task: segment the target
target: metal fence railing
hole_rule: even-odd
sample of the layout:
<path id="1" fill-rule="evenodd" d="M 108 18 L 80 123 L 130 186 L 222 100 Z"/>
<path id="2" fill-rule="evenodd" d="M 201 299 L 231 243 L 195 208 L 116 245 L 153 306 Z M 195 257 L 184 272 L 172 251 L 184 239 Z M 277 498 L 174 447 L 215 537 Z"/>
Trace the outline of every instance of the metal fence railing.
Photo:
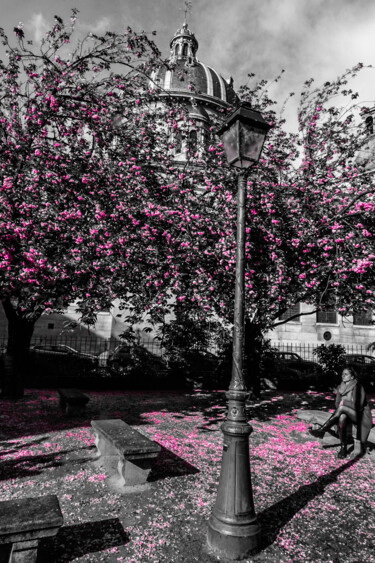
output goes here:
<path id="1" fill-rule="evenodd" d="M 316 361 L 317 359 L 313 352 L 318 346 L 320 344 L 307 343 L 303 342 L 299 343 L 277 342 L 271 341 L 271 345 L 272 347 L 284 352 L 292 352 L 296 353 L 300 356 L 305 360 L 311 360 Z M 375 350 L 369 350 L 367 345 L 355 344 L 343 344 L 344 347 L 347 354 L 357 354 L 370 356 L 375 358 Z"/>
<path id="2" fill-rule="evenodd" d="M 39 347 L 49 349 L 53 346 L 67 346 L 80 353 L 98 356 L 104 352 L 112 351 L 122 344 L 126 344 L 126 341 L 118 338 L 83 337 L 79 335 L 68 335 L 48 336 L 32 336 L 30 348 Z M 293 352 L 299 354 L 304 360 L 312 360 L 316 359 L 313 352 L 319 344 L 302 342 L 288 342 L 270 341 L 272 347 L 285 352 Z M 147 337 L 140 339 L 134 343 L 144 348 L 151 354 L 159 357 L 163 357 L 165 352 L 159 340 L 155 339 L 147 339 Z M 375 357 L 375 349 L 369 350 L 367 345 L 355 344 L 344 344 L 345 349 L 347 354 L 359 354 Z M 190 350 L 194 349 L 202 352 L 206 351 L 216 356 L 220 356 L 221 350 L 216 346 L 211 345 L 205 350 L 201 349 L 197 346 L 191 347 L 187 341 L 186 346 L 186 350 Z M 7 336 L 0 336 L 0 352 L 5 352 L 7 345 Z"/>
<path id="3" fill-rule="evenodd" d="M 79 385 L 96 382 L 107 383 L 121 380 L 130 386 L 138 381 L 168 381 L 168 376 L 183 381 L 193 376 L 202 377 L 214 373 L 219 361 L 218 355 L 212 352 L 212 348 L 186 344 L 186 348 L 166 351 L 158 339 L 143 338 L 127 341 L 117 338 L 104 339 L 71 335 L 60 335 L 55 337 L 35 336 L 31 339 L 29 355 L 18 355 L 17 364 L 22 372 L 25 383 L 50 384 L 71 385 L 73 379 Z M 0 336 L 0 388 L 5 374 L 9 373 L 13 355 L 7 355 L 7 339 Z"/>
<path id="4" fill-rule="evenodd" d="M 78 336 L 60 335 L 51 337 L 39 336 L 32 337 L 30 345 L 31 350 L 36 347 L 41 348 L 50 349 L 55 346 L 64 346 L 72 348 L 75 352 L 97 356 L 106 351 L 112 351 L 121 344 L 125 344 L 125 341 L 115 338 L 106 339 L 101 337 L 95 338 Z M 158 356 L 162 355 L 160 344 L 157 340 L 151 341 L 140 341 L 138 344 L 144 347 L 151 353 Z M 7 337 L 0 335 L 0 351 L 5 352 L 7 347 Z"/>
<path id="5" fill-rule="evenodd" d="M 55 371 L 71 372 L 75 367 L 79 372 L 86 367 L 88 372 L 94 366 L 106 368 L 118 353 L 124 366 L 143 361 L 145 366 L 155 371 L 164 370 L 170 365 L 171 355 L 166 353 L 159 340 L 150 338 L 142 338 L 132 344 L 139 346 L 140 353 L 136 354 L 136 360 L 130 354 L 132 345 L 118 338 L 83 337 L 79 335 L 61 335 L 53 337 L 34 336 L 31 341 L 30 349 L 35 352 L 30 356 L 30 371 L 34 364 L 40 366 L 45 364 L 49 371 L 51 363 Z M 175 358 L 184 356 L 184 360 L 191 363 L 191 370 L 213 370 L 220 362 L 221 350 L 211 347 L 205 348 L 190 345 L 186 342 L 186 349 L 177 351 Z M 317 361 L 317 357 L 313 353 L 319 344 L 302 342 L 284 342 L 270 341 L 272 347 L 284 352 L 296 353 L 304 360 Z M 344 345 L 347 354 L 358 354 L 370 356 L 375 358 L 375 350 L 369 350 L 367 345 L 353 344 Z M 6 352 L 7 344 L 7 338 L 0 336 L 0 353 Z M 119 352 L 119 346 L 124 345 Z"/>

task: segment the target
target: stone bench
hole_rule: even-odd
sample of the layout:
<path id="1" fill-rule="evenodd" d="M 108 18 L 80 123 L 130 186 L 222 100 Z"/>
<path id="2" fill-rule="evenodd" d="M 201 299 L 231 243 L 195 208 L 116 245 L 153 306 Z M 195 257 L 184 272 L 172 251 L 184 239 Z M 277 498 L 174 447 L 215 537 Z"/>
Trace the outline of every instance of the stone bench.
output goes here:
<path id="1" fill-rule="evenodd" d="M 108 484 L 118 492 L 142 492 L 151 486 L 146 482 L 153 464 L 161 450 L 161 446 L 148 438 L 119 419 L 97 420 L 90 421 L 95 433 L 95 443 L 100 456 L 99 463 L 103 463 L 107 471 L 112 474 Z"/>
<path id="2" fill-rule="evenodd" d="M 55 494 L 41 497 L 4 501 L 0 502 L 0 561 L 6 563 L 34 563 L 37 557 L 39 539 L 56 535 L 59 529 L 63 524 L 63 518 L 58 500 Z"/>
<path id="3" fill-rule="evenodd" d="M 314 422 L 320 425 L 324 424 L 332 414 L 326 411 L 299 409 L 296 414 L 297 419 L 310 423 L 314 426 Z M 332 429 L 326 432 L 322 440 L 322 446 L 338 446 L 340 442 L 337 432 L 334 432 Z M 353 454 L 355 455 L 360 452 L 360 441 L 356 439 L 356 425 L 348 424 L 349 438 L 350 436 L 350 431 L 354 444 Z M 373 427 L 370 432 L 366 442 L 370 443 L 371 449 L 370 456 L 375 459 L 375 427 Z M 320 426 L 316 426 L 317 430 Z"/>
<path id="4" fill-rule="evenodd" d="M 60 405 L 61 407 L 67 415 L 73 415 L 80 414 L 90 400 L 88 396 L 76 389 L 63 389 L 61 388 L 57 390 L 60 396 Z"/>

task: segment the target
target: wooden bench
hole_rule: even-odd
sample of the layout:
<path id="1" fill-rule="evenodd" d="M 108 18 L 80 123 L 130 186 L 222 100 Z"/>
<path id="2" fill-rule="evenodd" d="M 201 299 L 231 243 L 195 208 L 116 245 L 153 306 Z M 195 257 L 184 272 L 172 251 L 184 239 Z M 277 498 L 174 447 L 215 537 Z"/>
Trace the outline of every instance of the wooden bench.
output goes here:
<path id="1" fill-rule="evenodd" d="M 111 420 L 95 420 L 90 421 L 95 433 L 95 442 L 101 461 L 109 473 L 112 473 L 109 483 L 110 487 L 119 492 L 129 492 L 136 491 L 140 492 L 149 488 L 150 484 L 146 482 L 153 464 L 161 450 L 161 446 L 148 438 L 119 419 Z"/>
<path id="2" fill-rule="evenodd" d="M 89 397 L 80 391 L 76 389 L 63 389 L 59 388 L 58 392 L 60 396 L 60 405 L 61 407 L 67 415 L 73 415 L 80 414 L 85 407 L 89 401 Z"/>
<path id="3" fill-rule="evenodd" d="M 324 424 L 332 414 L 326 411 L 299 409 L 296 414 L 297 418 L 306 422 L 314 424 L 317 423 L 316 429 L 318 429 L 320 425 Z M 340 442 L 338 434 L 331 429 L 331 431 L 326 432 L 322 440 L 322 446 L 338 446 Z M 360 442 L 356 437 L 356 426 L 350 423 L 348 426 L 349 442 L 351 437 L 354 443 L 353 454 L 355 455 L 360 453 Z M 370 457 L 375 459 L 375 427 L 373 427 L 370 432 L 367 441 L 371 445 Z"/>
<path id="4" fill-rule="evenodd" d="M 48 537 L 56 535 L 59 529 L 63 524 L 63 518 L 58 500 L 56 495 L 48 495 L 43 497 L 20 499 L 22 500 L 10 500 L 0 502 L 0 561 L 6 563 L 34 563 L 37 558 L 38 543 L 41 538 Z"/>

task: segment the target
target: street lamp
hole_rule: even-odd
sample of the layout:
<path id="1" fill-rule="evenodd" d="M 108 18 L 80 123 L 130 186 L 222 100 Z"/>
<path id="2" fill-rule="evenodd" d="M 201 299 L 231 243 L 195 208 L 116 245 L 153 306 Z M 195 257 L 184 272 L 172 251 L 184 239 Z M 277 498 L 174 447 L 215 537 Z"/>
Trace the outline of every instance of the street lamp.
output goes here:
<path id="1" fill-rule="evenodd" d="M 245 413 L 245 405 L 248 395 L 243 374 L 244 338 L 244 302 L 245 226 L 247 169 L 258 162 L 268 130 L 270 126 L 262 117 L 260 113 L 252 109 L 249 103 L 241 102 L 231 115 L 229 115 L 224 126 L 218 133 L 222 140 L 228 163 L 238 168 L 237 222 L 236 277 L 235 293 L 232 373 L 229 389 L 226 395 L 228 402 L 227 420 L 221 426 L 224 437 L 222 463 L 216 501 L 208 523 L 207 540 L 210 551 L 233 560 L 244 558 L 260 546 L 260 529 L 255 512 L 252 492 L 249 457 L 249 436 L 253 428 L 248 424 Z"/>

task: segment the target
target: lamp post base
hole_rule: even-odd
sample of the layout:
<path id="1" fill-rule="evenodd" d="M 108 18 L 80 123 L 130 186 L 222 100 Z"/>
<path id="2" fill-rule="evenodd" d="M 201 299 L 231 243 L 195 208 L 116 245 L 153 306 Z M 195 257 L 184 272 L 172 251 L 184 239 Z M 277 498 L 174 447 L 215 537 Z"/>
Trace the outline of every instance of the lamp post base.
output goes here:
<path id="1" fill-rule="evenodd" d="M 221 532 L 214 529 L 211 521 L 208 528 L 207 537 L 208 552 L 231 560 L 242 560 L 259 550 L 260 536 L 260 529 L 256 521 L 252 529 L 243 530 L 246 534 L 242 536 L 236 535 L 225 535 Z M 238 534 L 238 529 L 234 531 Z"/>
<path id="2" fill-rule="evenodd" d="M 234 560 L 242 559 L 260 548 L 260 527 L 257 520 L 254 508 L 250 473 L 249 450 L 249 436 L 253 429 L 245 420 L 245 402 L 248 394 L 241 391 L 231 390 L 227 393 L 228 403 L 228 420 L 223 423 L 221 428 L 224 435 L 223 453 L 221 471 L 216 501 L 208 523 L 207 540 L 209 550 L 217 555 Z"/>

